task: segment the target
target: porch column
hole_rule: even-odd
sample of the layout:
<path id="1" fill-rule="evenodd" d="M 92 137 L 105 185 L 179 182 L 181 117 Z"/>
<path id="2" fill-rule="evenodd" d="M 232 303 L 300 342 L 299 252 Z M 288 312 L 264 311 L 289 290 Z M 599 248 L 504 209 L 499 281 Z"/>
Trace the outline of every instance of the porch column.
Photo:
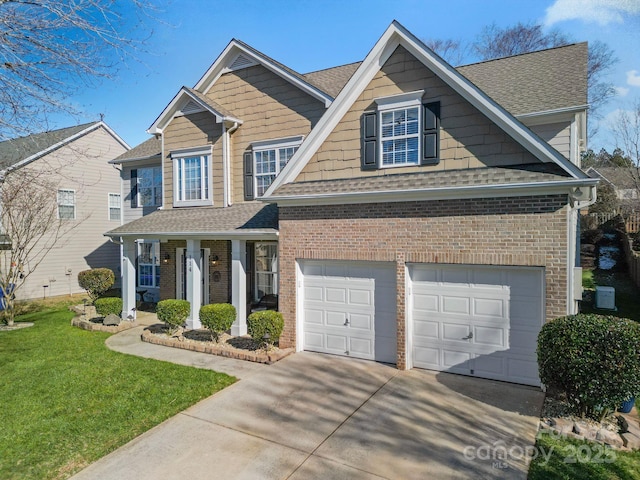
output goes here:
<path id="1" fill-rule="evenodd" d="M 242 240 L 231 240 L 232 250 L 232 273 L 231 283 L 232 291 L 232 305 L 236 308 L 237 318 L 231 328 L 231 334 L 234 336 L 239 336 L 247 334 L 247 327 L 246 320 L 247 314 L 246 287 L 246 241 Z"/>
<path id="2" fill-rule="evenodd" d="M 187 299 L 190 303 L 190 314 L 187 320 L 187 327 L 191 329 L 196 329 L 201 327 L 199 316 L 199 312 L 201 304 L 202 295 L 200 257 L 200 240 L 187 240 L 186 257 L 187 257 L 186 288 L 186 295 Z"/>
<path id="3" fill-rule="evenodd" d="M 130 315 L 135 317 L 136 297 L 136 275 L 135 264 L 137 253 L 136 243 L 134 239 L 125 238 L 123 241 L 123 251 L 121 275 L 122 279 L 122 294 L 123 308 L 121 316 L 124 320 Z"/>

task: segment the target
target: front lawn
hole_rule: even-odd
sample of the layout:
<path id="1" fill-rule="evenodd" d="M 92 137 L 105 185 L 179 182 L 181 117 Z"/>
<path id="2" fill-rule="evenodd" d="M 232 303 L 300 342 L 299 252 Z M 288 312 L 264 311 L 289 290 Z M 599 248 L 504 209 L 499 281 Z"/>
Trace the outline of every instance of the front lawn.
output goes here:
<path id="1" fill-rule="evenodd" d="M 189 406 L 235 382 L 234 378 L 220 373 L 135 357 L 111 351 L 105 345 L 106 333 L 84 331 L 70 326 L 71 312 L 60 309 L 27 314 L 16 320 L 35 322 L 33 327 L 0 333 L 0 479 L 58 479 L 67 478 L 84 467 Z"/>
<path id="2" fill-rule="evenodd" d="M 528 478 L 530 480 L 570 479 L 599 480 L 640 480 L 640 451 L 624 452 L 608 449 L 597 443 L 579 441 L 571 439 L 553 438 L 543 435 L 538 438 L 536 445 L 538 456 L 531 462 Z"/>

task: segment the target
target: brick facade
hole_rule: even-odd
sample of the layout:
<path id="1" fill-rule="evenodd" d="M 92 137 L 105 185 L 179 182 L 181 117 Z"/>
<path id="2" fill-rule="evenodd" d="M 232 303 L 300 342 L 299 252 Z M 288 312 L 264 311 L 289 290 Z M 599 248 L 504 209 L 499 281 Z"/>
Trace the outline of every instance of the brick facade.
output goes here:
<path id="1" fill-rule="evenodd" d="M 210 303 L 225 303 L 230 302 L 230 242 L 223 240 L 203 240 L 200 247 L 210 249 L 210 257 L 217 256 L 218 260 L 215 266 L 209 264 L 209 291 Z M 164 260 L 165 254 L 169 253 L 170 259 L 167 264 L 161 263 L 160 294 L 160 300 L 176 298 L 176 248 L 186 248 L 186 240 L 171 240 L 160 244 L 160 258 Z M 210 262 L 210 258 L 205 260 Z"/>
<path id="2" fill-rule="evenodd" d="M 567 195 L 542 195 L 533 197 L 521 197 L 403 202 L 378 204 L 280 207 L 280 225 L 279 264 L 280 286 L 279 309 L 285 317 L 285 328 L 279 344 L 284 347 L 296 346 L 296 260 L 313 259 L 395 262 L 397 267 L 398 368 L 406 369 L 405 334 L 405 264 L 413 263 L 477 264 L 481 265 L 536 266 L 545 267 L 546 295 L 546 320 L 567 314 Z"/>

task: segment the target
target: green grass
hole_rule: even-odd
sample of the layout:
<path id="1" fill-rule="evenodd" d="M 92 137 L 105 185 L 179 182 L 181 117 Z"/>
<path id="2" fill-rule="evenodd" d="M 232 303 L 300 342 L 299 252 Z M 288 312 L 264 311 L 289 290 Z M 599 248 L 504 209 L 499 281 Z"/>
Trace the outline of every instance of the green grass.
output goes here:
<path id="1" fill-rule="evenodd" d="M 33 327 L 0 333 L 0 479 L 54 479 L 65 478 L 182 410 L 234 382 L 234 378 L 220 373 L 125 355 L 109 350 L 105 345 L 106 333 L 85 331 L 70 326 L 71 312 L 59 309 L 22 315 L 18 320 L 35 322 Z"/>
<path id="2" fill-rule="evenodd" d="M 640 480 L 640 451 L 624 452 L 606 449 L 601 445 L 595 443 L 563 438 L 553 438 L 546 435 L 541 435 L 536 442 L 537 451 L 543 454 L 534 459 L 530 466 L 528 480 L 576 479 L 593 480 Z"/>

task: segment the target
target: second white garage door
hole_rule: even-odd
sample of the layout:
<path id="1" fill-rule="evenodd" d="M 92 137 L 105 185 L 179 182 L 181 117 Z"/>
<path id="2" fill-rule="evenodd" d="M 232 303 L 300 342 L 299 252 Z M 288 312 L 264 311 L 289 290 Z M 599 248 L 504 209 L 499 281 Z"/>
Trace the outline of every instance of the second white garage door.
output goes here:
<path id="1" fill-rule="evenodd" d="M 544 280 L 542 268 L 497 267 L 492 266 L 414 265 L 409 268 L 411 283 L 411 304 L 410 311 L 412 326 L 412 366 L 532 385 L 540 385 L 537 366 L 536 348 L 537 336 L 543 323 L 544 307 Z"/>
<path id="2" fill-rule="evenodd" d="M 302 330 L 302 346 L 304 350 L 342 355 L 396 364 L 396 340 L 397 334 L 396 313 L 396 292 L 395 269 L 392 264 L 356 262 L 315 261 L 300 261 L 301 283 L 300 313 L 299 326 Z"/>

